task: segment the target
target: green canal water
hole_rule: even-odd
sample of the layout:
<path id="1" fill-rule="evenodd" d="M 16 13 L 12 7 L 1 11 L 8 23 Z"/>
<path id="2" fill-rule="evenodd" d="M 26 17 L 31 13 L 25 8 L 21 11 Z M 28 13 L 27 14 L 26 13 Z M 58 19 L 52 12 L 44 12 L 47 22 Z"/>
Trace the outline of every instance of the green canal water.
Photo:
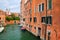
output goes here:
<path id="1" fill-rule="evenodd" d="M 29 32 L 28 31 L 24 31 L 24 32 L 19 29 L 21 28 L 17 25 L 8 25 L 5 30 L 4 32 L 0 33 L 0 40 L 41 40 L 37 37 L 36 37 Z"/>

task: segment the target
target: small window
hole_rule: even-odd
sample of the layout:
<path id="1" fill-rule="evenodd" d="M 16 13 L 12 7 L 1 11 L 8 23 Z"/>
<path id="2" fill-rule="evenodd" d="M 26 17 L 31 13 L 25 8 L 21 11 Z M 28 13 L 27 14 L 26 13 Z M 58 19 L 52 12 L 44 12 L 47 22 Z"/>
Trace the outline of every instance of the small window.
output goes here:
<path id="1" fill-rule="evenodd" d="M 33 28 L 36 29 L 36 27 Z"/>
<path id="2" fill-rule="evenodd" d="M 44 23 L 45 23 L 45 17 L 42 17 L 42 18 L 41 22 Z"/>
<path id="3" fill-rule="evenodd" d="M 42 11 L 44 11 L 44 3 L 42 3 Z"/>
<path id="4" fill-rule="evenodd" d="M 30 23 L 32 20 L 32 18 L 30 18 Z"/>
<path id="5" fill-rule="evenodd" d="M 22 20 L 25 21 L 25 18 Z"/>
<path id="6" fill-rule="evenodd" d="M 34 18 L 34 22 L 37 22 L 37 18 L 35 16 Z"/>
<path id="7" fill-rule="evenodd" d="M 29 28 L 32 28 L 31 24 L 30 26 L 29 24 Z"/>
<path id="8" fill-rule="evenodd" d="M 41 10 L 41 5 L 39 5 L 39 13 Z"/>
<path id="9" fill-rule="evenodd" d="M 48 40 L 50 40 L 50 38 L 51 32 L 48 32 Z"/>
<path id="10" fill-rule="evenodd" d="M 28 24 L 25 25 L 28 26 Z"/>
<path id="11" fill-rule="evenodd" d="M 43 3 L 39 5 L 39 12 L 45 11 L 44 10 L 44 3 Z"/>
<path id="12" fill-rule="evenodd" d="M 1 17 L 0 19 L 1 21 Z"/>

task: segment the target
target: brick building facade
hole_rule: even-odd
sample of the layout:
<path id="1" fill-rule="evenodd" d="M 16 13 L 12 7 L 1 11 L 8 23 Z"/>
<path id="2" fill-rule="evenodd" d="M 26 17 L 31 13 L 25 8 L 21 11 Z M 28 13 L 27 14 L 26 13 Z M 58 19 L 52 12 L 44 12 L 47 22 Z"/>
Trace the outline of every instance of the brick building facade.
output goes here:
<path id="1" fill-rule="evenodd" d="M 34 34 L 35 36 L 40 36 L 41 39 L 44 40 L 46 38 L 46 40 L 60 40 L 60 27 L 59 27 L 60 25 L 59 24 L 60 24 L 59 20 L 60 21 L 60 18 L 59 17 L 60 17 L 60 0 L 26 0 L 25 2 L 24 0 L 21 1 L 22 3 L 21 5 L 24 5 L 22 6 L 23 8 L 21 8 L 22 10 L 21 11 L 23 15 L 22 17 L 24 17 L 25 18 L 25 21 L 24 21 L 25 22 L 25 26 L 27 30 L 30 31 L 31 33 Z M 23 1 L 24 1 L 24 4 Z M 24 11 L 23 11 L 24 10 Z M 23 12 L 24 12 L 24 13 Z"/>

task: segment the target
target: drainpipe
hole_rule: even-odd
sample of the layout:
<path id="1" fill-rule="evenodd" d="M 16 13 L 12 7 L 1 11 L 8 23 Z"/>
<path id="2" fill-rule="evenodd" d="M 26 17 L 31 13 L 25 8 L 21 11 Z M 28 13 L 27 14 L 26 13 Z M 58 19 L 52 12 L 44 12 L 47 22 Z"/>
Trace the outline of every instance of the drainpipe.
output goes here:
<path id="1" fill-rule="evenodd" d="M 57 40 L 57 32 L 54 28 L 54 30 L 56 34 L 56 40 Z"/>
<path id="2" fill-rule="evenodd" d="M 31 14 L 32 9 L 31 11 L 31 4 L 33 3 L 30 2 L 30 10 L 29 8 L 30 12 L 30 15 L 29 13 L 30 17 L 28 18 L 33 18 L 31 16 L 32 12 Z M 30 25 L 29 30 L 31 32 L 30 28 L 31 30 L 30 26 L 31 28 L 31 23 L 29 19 L 30 24 L 28 25 Z M 32 0 L 28 0 L 30 1 L 31 1 Z"/>
<path id="3" fill-rule="evenodd" d="M 46 4 L 45 6 L 46 8 L 46 13 L 45 24 L 46 22 L 45 26 L 45 30 L 44 39 L 46 40 L 46 36 L 47 28 L 47 0 L 45 0 Z"/>

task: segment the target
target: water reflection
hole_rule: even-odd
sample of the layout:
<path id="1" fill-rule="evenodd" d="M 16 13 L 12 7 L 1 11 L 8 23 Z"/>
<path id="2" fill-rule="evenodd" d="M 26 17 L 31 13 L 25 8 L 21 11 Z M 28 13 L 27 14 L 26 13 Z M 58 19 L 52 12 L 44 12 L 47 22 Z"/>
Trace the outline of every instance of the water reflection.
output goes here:
<path id="1" fill-rule="evenodd" d="M 5 30 L 7 31 L 0 34 L 0 40 L 41 40 L 30 33 L 31 32 L 26 31 L 24 32 L 20 30 L 20 26 L 19 28 L 18 25 L 11 25 L 7 26 Z"/>

